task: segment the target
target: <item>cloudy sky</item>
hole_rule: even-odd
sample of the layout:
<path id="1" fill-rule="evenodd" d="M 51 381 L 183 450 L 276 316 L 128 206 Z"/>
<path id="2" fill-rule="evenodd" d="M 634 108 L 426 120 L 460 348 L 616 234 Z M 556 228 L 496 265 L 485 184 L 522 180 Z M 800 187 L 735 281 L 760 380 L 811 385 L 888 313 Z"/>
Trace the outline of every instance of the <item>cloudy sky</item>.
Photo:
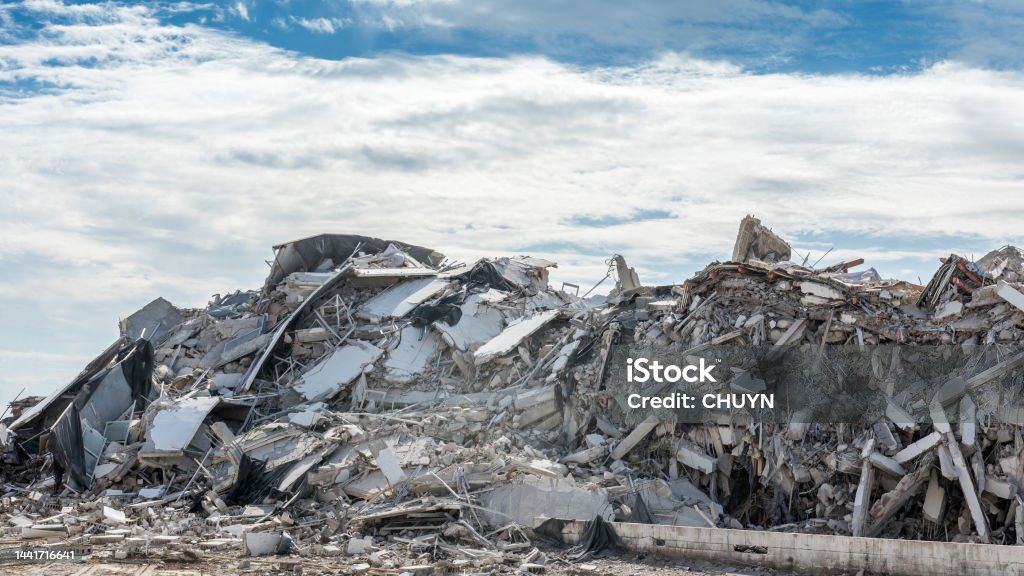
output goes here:
<path id="1" fill-rule="evenodd" d="M 740 217 L 753 212 L 788 238 L 809 261 L 864 257 L 885 276 L 927 280 L 941 256 L 953 252 L 977 256 L 1007 243 L 1024 244 L 1024 6 L 1017 0 L 768 1 L 376 0 L 102 3 L 25 0 L 0 6 L 0 403 L 19 393 L 43 394 L 66 381 L 117 336 L 117 321 L 160 294 L 181 306 L 204 305 L 212 294 L 259 286 L 274 243 L 322 232 L 365 233 L 430 246 L 461 260 L 518 252 L 559 261 L 556 279 L 590 286 L 604 275 L 606 257 L 622 252 L 647 283 L 678 282 L 711 260 L 728 256 Z"/>

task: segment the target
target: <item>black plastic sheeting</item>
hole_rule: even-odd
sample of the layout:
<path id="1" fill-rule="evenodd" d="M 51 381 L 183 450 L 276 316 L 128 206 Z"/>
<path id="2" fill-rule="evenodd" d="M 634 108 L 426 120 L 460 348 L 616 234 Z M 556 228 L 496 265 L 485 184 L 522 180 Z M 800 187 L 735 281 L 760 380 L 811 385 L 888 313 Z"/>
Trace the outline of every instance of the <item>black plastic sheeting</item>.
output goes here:
<path id="1" fill-rule="evenodd" d="M 274 246 L 277 254 L 265 283 L 265 291 L 268 292 L 292 272 L 309 272 L 314 270 L 326 259 L 331 259 L 335 265 L 339 265 L 354 253 L 358 246 L 361 252 L 369 254 L 383 252 L 391 243 L 426 265 L 437 267 L 444 259 L 444 255 L 431 249 L 407 244 L 399 241 L 387 240 L 366 236 L 346 234 L 323 234 Z"/>
<path id="2" fill-rule="evenodd" d="M 495 289 L 510 292 L 517 292 L 524 287 L 508 281 L 503 275 L 496 264 L 486 260 L 478 262 L 469 272 L 459 276 L 464 276 L 468 278 L 471 283 L 488 286 Z"/>
<path id="3" fill-rule="evenodd" d="M 630 515 L 629 521 L 633 523 L 652 524 L 654 523 L 652 515 L 648 507 L 640 494 L 638 492 L 635 496 Z"/>
<path id="4" fill-rule="evenodd" d="M 139 339 L 133 344 L 119 351 L 117 361 L 121 363 L 121 367 L 125 378 L 132 390 L 132 398 L 136 401 L 149 399 L 152 389 L 152 376 L 155 366 L 154 350 L 149 340 L 145 339 Z"/>
<path id="5" fill-rule="evenodd" d="M 613 525 L 606 521 L 600 516 L 596 516 L 585 524 L 583 533 L 578 545 L 566 550 L 565 559 L 576 562 L 585 560 L 592 557 L 600 557 L 605 552 L 622 550 L 624 546 Z M 562 533 L 565 526 L 572 521 L 568 520 L 551 518 L 546 520 L 538 527 L 534 528 L 533 533 L 541 539 L 557 545 L 565 543 Z"/>
<path id="6" fill-rule="evenodd" d="M 85 470 L 83 439 L 81 421 L 76 404 L 72 402 L 52 427 L 49 445 L 56 465 L 63 469 L 80 486 L 87 486 L 87 476 Z"/>
<path id="7" fill-rule="evenodd" d="M 91 376 L 51 428 L 50 450 L 57 465 L 64 469 L 78 486 L 85 487 L 89 485 L 88 476 L 85 467 L 85 454 L 81 421 L 81 411 L 88 405 L 97 386 L 109 372 L 109 370 L 96 370 Z M 121 370 L 125 380 L 130 388 L 132 398 L 139 409 L 145 407 L 152 390 L 152 375 L 155 361 L 152 345 L 146 339 L 139 339 L 119 350 L 113 359 L 116 363 L 110 370 Z"/>
<path id="8" fill-rule="evenodd" d="M 593 520 L 587 522 L 579 544 L 566 552 L 565 557 L 571 561 L 582 561 L 592 557 L 598 557 L 607 551 L 621 550 L 624 546 L 613 525 L 604 520 L 602 516 L 596 516 Z"/>
<path id="9" fill-rule="evenodd" d="M 464 291 L 441 298 L 436 302 L 428 305 L 426 304 L 418 306 L 411 314 L 412 324 L 417 327 L 422 327 L 427 326 L 438 320 L 443 320 L 450 326 L 454 326 L 461 320 L 462 312 L 460 305 L 467 295 Z"/>
<path id="10" fill-rule="evenodd" d="M 562 533 L 564 526 L 570 522 L 569 520 L 550 518 L 545 520 L 540 525 L 533 529 L 534 535 L 547 542 L 556 545 L 560 545 L 565 544 Z"/>
<path id="11" fill-rule="evenodd" d="M 280 466 L 268 473 L 266 461 L 253 459 L 243 453 L 240 458 L 238 472 L 235 483 L 224 501 L 229 505 L 247 505 L 260 502 L 276 492 L 276 488 L 289 469 L 289 466 Z"/>

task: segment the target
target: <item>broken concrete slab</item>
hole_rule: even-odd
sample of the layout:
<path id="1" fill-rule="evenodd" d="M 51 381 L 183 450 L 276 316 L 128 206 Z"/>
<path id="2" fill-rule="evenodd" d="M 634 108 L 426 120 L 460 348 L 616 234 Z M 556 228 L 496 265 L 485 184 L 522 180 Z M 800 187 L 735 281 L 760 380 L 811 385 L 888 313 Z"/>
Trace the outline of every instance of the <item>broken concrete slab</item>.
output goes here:
<path id="1" fill-rule="evenodd" d="M 214 396 L 186 398 L 175 402 L 167 402 L 158 406 L 159 410 L 156 414 L 148 431 L 146 441 L 139 452 L 140 462 L 160 466 L 162 458 L 181 456 L 190 444 L 211 411 L 220 403 L 221 398 Z"/>
<path id="2" fill-rule="evenodd" d="M 924 519 L 936 524 L 940 523 L 945 510 L 945 504 L 946 496 L 945 489 L 940 485 L 936 473 L 933 471 L 930 476 L 922 511 Z"/>
<path id="3" fill-rule="evenodd" d="M 937 431 L 933 432 L 925 436 L 910 444 L 895 454 L 893 458 L 896 463 L 905 464 L 915 459 L 938 445 L 943 438 L 943 435 Z"/>
<path id="4" fill-rule="evenodd" d="M 174 305 L 162 297 L 158 297 L 137 311 L 120 322 L 121 335 L 131 340 L 136 340 L 144 337 L 151 342 L 154 346 L 158 346 L 170 333 L 174 329 L 184 321 L 182 314 Z"/>
<path id="5" fill-rule="evenodd" d="M 980 539 L 986 543 L 990 539 L 990 533 L 987 519 L 982 508 L 972 479 L 969 470 L 955 438 L 951 432 L 947 432 L 947 447 L 950 453 L 963 494 L 976 530 Z"/>
<path id="6" fill-rule="evenodd" d="M 685 442 L 681 442 L 676 452 L 676 459 L 684 465 L 699 471 L 705 474 L 710 474 L 715 468 L 717 463 L 716 459 L 707 455 L 702 451 L 696 447 Z"/>
<path id="7" fill-rule="evenodd" d="M 998 296 L 1018 309 L 1024 311 L 1024 294 L 1008 283 L 1001 280 L 998 282 L 997 293 Z"/>
<path id="8" fill-rule="evenodd" d="M 547 311 L 528 315 L 510 324 L 499 334 L 479 347 L 474 354 L 474 362 L 478 367 L 498 357 L 506 355 L 517 347 L 522 340 L 531 335 L 559 316 L 559 311 L 554 310 Z"/>
<path id="9" fill-rule="evenodd" d="M 356 313 L 358 317 L 368 320 L 377 322 L 393 318 L 402 318 L 422 303 L 445 289 L 449 284 L 449 280 L 438 278 L 421 278 L 400 283 L 385 290 L 364 303 Z"/>
<path id="10" fill-rule="evenodd" d="M 504 314 L 496 305 L 508 298 L 509 294 L 493 289 L 483 292 L 469 295 L 460 306 L 461 315 L 459 321 L 454 324 L 450 324 L 444 320 L 440 320 L 434 323 L 434 327 L 440 332 L 447 344 L 463 352 L 471 351 L 500 334 L 504 328 Z"/>
<path id="11" fill-rule="evenodd" d="M 746 262 L 752 259 L 756 259 L 768 262 L 780 262 L 788 260 L 791 256 L 791 249 L 788 243 L 768 228 L 761 224 L 760 220 L 748 215 L 741 222 L 731 258 L 733 262 Z"/>
<path id="12" fill-rule="evenodd" d="M 651 415 L 639 424 L 621 441 L 615 446 L 610 455 L 611 460 L 618 460 L 624 457 L 652 431 L 661 423 L 655 415 Z"/>
<path id="13" fill-rule="evenodd" d="M 383 366 L 387 370 L 385 378 L 388 382 L 397 383 L 409 382 L 422 373 L 440 352 L 441 342 L 436 333 L 430 330 L 410 325 L 402 329 L 399 333 L 399 342 L 392 348 L 387 351 L 387 358 Z"/>
<path id="14" fill-rule="evenodd" d="M 538 519 L 555 518 L 592 519 L 597 515 L 609 520 L 613 512 L 606 495 L 598 491 L 587 490 L 575 486 L 570 482 L 558 479 L 527 478 L 523 483 L 499 486 L 482 497 L 484 513 L 498 523 L 515 522 L 523 526 L 534 527 L 539 524 Z"/>
<path id="15" fill-rule="evenodd" d="M 307 401 L 320 401 L 332 398 L 345 386 L 349 384 L 359 376 L 367 366 L 374 362 L 383 354 L 383 350 L 367 342 L 356 341 L 336 349 L 302 375 L 300 380 L 293 388 Z"/>

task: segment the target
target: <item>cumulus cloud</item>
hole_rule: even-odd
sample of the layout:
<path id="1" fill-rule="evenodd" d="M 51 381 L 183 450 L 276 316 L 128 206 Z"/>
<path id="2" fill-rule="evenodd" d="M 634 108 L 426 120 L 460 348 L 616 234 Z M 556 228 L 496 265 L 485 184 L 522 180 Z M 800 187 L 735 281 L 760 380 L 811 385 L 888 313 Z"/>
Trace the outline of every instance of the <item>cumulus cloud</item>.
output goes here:
<path id="1" fill-rule="evenodd" d="M 0 46 L 0 204 L 0 292 L 5 328 L 0 348 L 50 347 L 48 353 L 100 351 L 116 333 L 116 320 L 160 294 L 181 305 L 201 305 L 214 292 L 260 284 L 271 244 L 320 232 L 352 232 L 397 238 L 440 249 L 463 261 L 486 255 L 529 252 L 561 262 L 556 278 L 589 286 L 604 275 L 609 254 L 624 253 L 646 282 L 671 282 L 714 258 L 728 255 L 739 218 L 751 211 L 806 250 L 824 253 L 829 234 L 844 241 L 830 257 L 867 253 L 885 275 L 915 269 L 927 277 L 940 250 L 982 250 L 1021 240 L 1020 151 L 1024 151 L 1024 78 L 1020 73 L 982 70 L 947 61 L 916 74 L 876 77 L 853 75 L 750 74 L 727 62 L 708 62 L 675 52 L 637 66 L 579 68 L 536 57 L 494 59 L 445 56 L 318 60 L 199 26 L 166 25 L 145 8 L 104 5 L 104 14 L 47 24 L 28 40 Z M 885 241 L 892 237 L 927 240 L 928 249 L 892 252 Z M 28 359 L 8 357 L 13 373 L 30 374 Z M 57 324 L 64 340 L 45 340 Z"/>

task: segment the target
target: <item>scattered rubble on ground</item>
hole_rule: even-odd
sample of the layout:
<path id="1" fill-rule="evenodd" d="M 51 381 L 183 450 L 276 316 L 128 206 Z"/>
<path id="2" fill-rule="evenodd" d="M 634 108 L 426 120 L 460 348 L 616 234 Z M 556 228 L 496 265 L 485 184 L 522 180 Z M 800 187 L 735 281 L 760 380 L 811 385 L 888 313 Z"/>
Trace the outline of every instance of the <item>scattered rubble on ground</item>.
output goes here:
<path id="1" fill-rule="evenodd" d="M 1016 544 L 1024 542 L 1024 413 L 1003 401 L 977 403 L 969 393 L 1022 370 L 1024 355 L 1005 353 L 1024 331 L 1024 256 L 1009 246 L 975 261 L 948 254 L 927 286 L 882 278 L 858 260 L 817 269 L 793 263 L 790 245 L 750 216 L 742 222 L 731 262 L 713 263 L 679 286 L 644 286 L 621 255 L 608 261 L 617 286 L 608 296 L 586 299 L 548 286 L 549 261 L 521 256 L 453 264 L 431 249 L 354 235 L 323 235 L 280 245 L 264 288 L 216 296 L 205 309 L 179 309 L 160 297 L 121 322 L 121 335 L 71 382 L 44 398 L 21 398 L 0 429 L 3 490 L 0 512 L 5 540 L 47 541 L 117 558 L 157 554 L 183 561 L 226 555 L 316 557 L 356 574 L 380 568 L 408 574 L 538 572 L 566 558 L 541 552 L 543 519 L 607 520 L 881 537 Z M 971 364 L 928 402 L 893 393 L 884 416 L 872 425 L 759 422 L 734 411 L 699 424 L 633 417 L 622 406 L 621 383 L 606 378 L 615 346 L 667 347 L 691 356 L 712 345 L 822 348 L 841 345 L 905 344 L 984 348 L 983 364 Z M 902 375 L 896 353 L 873 364 L 880 385 Z M 751 374 L 736 373 L 732 385 L 747 391 L 765 386 Z"/>

